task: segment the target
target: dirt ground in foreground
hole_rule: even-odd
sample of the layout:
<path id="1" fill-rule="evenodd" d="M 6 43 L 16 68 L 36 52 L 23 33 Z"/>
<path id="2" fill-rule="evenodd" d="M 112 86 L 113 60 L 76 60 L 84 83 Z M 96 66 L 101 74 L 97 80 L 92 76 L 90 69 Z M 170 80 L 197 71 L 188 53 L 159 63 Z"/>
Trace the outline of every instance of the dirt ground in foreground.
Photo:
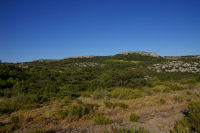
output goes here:
<path id="1" fill-rule="evenodd" d="M 78 99 L 84 103 L 97 104 L 99 105 L 98 113 L 103 113 L 105 117 L 110 119 L 114 122 L 109 125 L 105 125 L 109 132 L 114 128 L 123 129 L 121 128 L 128 129 L 143 127 L 152 133 L 166 133 L 170 131 L 174 126 L 175 122 L 183 118 L 183 112 L 186 108 L 188 102 L 192 99 L 199 99 L 200 93 L 199 86 L 194 89 L 190 90 L 185 90 L 177 91 L 169 93 L 157 93 L 153 95 L 135 99 L 127 100 L 111 99 L 108 101 L 115 102 L 123 102 L 129 106 L 126 110 L 118 107 L 110 109 L 104 106 L 104 99 L 96 100 L 89 98 L 81 97 Z M 14 132 L 27 132 L 31 129 L 44 129 L 48 131 L 54 131 L 60 133 L 102 133 L 106 130 L 104 125 L 95 125 L 94 122 L 93 117 L 87 118 L 82 118 L 78 120 L 70 121 L 66 118 L 67 119 L 56 119 L 52 116 L 62 102 L 56 102 L 36 109 L 19 111 L 15 112 L 8 116 L 1 117 L 1 122 L 5 123 L 9 120 L 11 116 L 21 116 L 20 125 L 22 127 Z M 131 113 L 136 113 L 139 117 L 139 122 L 132 122 L 128 119 Z M 175 95 L 184 98 L 180 101 L 174 100 Z M 160 102 L 160 99 L 162 99 L 166 102 Z"/>

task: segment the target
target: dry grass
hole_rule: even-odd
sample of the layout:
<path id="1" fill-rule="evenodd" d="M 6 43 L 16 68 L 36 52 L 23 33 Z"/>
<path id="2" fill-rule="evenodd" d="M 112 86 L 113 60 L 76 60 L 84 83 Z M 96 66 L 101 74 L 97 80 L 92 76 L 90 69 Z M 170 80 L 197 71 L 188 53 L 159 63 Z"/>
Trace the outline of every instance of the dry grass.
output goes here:
<path id="1" fill-rule="evenodd" d="M 73 104 L 81 101 L 84 103 L 95 104 L 99 105 L 98 113 L 102 113 L 107 118 L 112 120 L 114 125 L 120 128 L 131 128 L 136 125 L 143 127 L 152 132 L 157 132 L 166 131 L 172 128 L 175 122 L 183 117 L 182 112 L 186 107 L 188 101 L 200 99 L 200 84 L 198 84 L 192 89 L 187 89 L 165 93 L 162 92 L 163 86 L 159 86 L 152 88 L 152 90 L 157 88 L 162 91 L 155 93 L 151 96 L 147 96 L 135 99 L 126 100 L 114 99 L 112 98 L 108 101 L 112 101 L 112 103 L 124 103 L 128 105 L 128 109 L 116 108 L 106 108 L 104 102 L 106 101 L 103 99 L 99 99 L 95 100 L 89 97 L 80 97 L 78 101 L 73 100 L 70 104 Z M 42 129 L 50 131 L 55 131 L 64 129 L 67 132 L 73 132 L 74 129 L 81 131 L 85 129 L 90 132 L 97 132 L 99 133 L 104 131 L 104 126 L 94 125 L 93 118 L 88 119 L 82 118 L 78 120 L 73 120 L 71 121 L 66 118 L 60 120 L 56 115 L 56 111 L 59 109 L 67 109 L 69 104 L 66 104 L 66 100 L 53 101 L 49 105 L 34 109 L 30 110 L 20 110 L 9 115 L 3 115 L 0 117 L 0 121 L 6 120 L 6 119 L 14 117 L 19 117 L 19 123 L 21 128 L 15 131 L 18 132 L 26 132 L 32 129 Z M 135 122 L 130 122 L 129 117 L 131 113 L 136 113 L 140 118 L 138 122 L 134 123 Z M 181 96 L 182 98 L 181 102 L 174 100 L 174 97 L 178 97 L 176 96 Z M 161 98 L 167 102 L 163 103 L 158 102 Z M 108 130 L 110 127 L 108 124 Z"/>

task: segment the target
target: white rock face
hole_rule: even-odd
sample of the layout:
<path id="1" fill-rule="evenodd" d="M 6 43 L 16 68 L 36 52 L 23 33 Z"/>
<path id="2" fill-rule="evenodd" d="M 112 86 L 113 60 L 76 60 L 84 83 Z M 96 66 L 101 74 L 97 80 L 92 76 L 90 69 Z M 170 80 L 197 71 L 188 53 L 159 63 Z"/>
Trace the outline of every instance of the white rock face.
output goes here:
<path id="1" fill-rule="evenodd" d="M 82 67 L 92 67 L 99 66 L 103 67 L 105 65 L 103 64 L 91 62 L 84 62 L 82 63 L 74 63 L 75 66 Z"/>
<path id="2" fill-rule="evenodd" d="M 168 61 L 168 62 L 157 64 L 152 65 L 154 66 L 148 67 L 148 69 L 153 70 L 157 72 L 187 72 L 196 73 L 200 72 L 200 61 L 198 62 L 189 62 L 191 63 L 180 61 Z"/>

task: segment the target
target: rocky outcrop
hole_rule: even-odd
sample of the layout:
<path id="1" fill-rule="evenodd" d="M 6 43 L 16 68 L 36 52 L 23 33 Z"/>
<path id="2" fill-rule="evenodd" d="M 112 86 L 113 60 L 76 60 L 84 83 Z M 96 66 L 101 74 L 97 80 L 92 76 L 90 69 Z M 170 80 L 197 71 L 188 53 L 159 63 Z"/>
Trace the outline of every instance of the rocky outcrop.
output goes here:
<path id="1" fill-rule="evenodd" d="M 91 67 L 100 66 L 102 67 L 106 64 L 103 64 L 92 62 L 84 62 L 80 63 L 74 63 L 73 65 L 80 67 Z"/>
<path id="2" fill-rule="evenodd" d="M 158 54 L 153 52 L 149 52 L 139 51 L 132 51 L 130 52 L 121 52 L 117 54 L 121 54 L 125 55 L 132 54 L 138 54 L 146 56 L 158 57 Z"/>
<path id="3" fill-rule="evenodd" d="M 167 61 L 169 62 L 154 64 L 153 66 L 149 67 L 147 67 L 151 70 L 155 70 L 157 72 L 184 72 L 199 73 L 200 71 L 200 62 L 192 62 L 176 61 Z"/>

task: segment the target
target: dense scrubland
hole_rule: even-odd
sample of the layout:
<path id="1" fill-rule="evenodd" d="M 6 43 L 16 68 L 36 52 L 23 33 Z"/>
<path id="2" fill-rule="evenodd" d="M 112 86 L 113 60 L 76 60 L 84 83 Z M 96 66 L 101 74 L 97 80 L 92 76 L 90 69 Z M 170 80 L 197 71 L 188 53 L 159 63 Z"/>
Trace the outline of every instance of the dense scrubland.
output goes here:
<path id="1" fill-rule="evenodd" d="M 146 56 L 138 54 L 118 54 L 113 56 L 97 56 L 90 58 L 71 58 L 59 60 L 48 61 L 44 60 L 21 63 L 0 63 L 0 132 L 28 132 L 32 133 L 39 132 L 86 132 L 95 133 L 93 132 L 122 133 L 131 132 L 136 133 L 159 132 L 185 133 L 194 132 L 200 132 L 200 76 L 199 71 L 186 71 L 166 71 L 164 67 L 159 67 L 159 73 L 154 66 L 160 66 L 168 63 L 171 65 L 175 62 L 179 61 L 183 64 L 196 64 L 195 70 L 199 70 L 200 62 L 200 58 L 193 56 L 184 56 L 177 58 L 171 58 Z M 169 66 L 174 68 L 179 69 L 175 66 Z M 183 66 L 185 70 L 187 66 Z"/>

